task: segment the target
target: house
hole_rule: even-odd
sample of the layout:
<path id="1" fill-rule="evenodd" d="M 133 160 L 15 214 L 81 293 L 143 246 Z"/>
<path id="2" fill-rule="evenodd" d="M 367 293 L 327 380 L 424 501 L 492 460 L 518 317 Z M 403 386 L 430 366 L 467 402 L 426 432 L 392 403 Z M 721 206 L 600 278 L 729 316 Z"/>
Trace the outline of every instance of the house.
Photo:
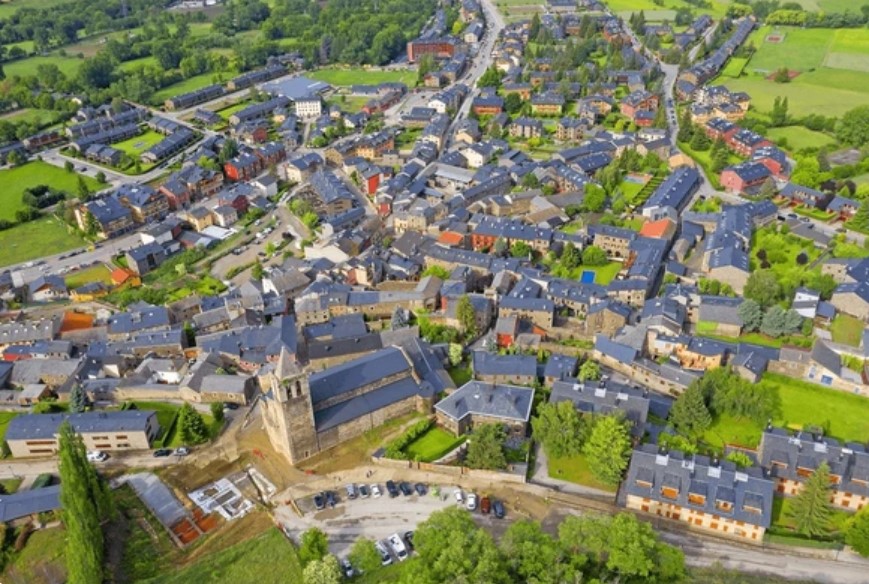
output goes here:
<path id="1" fill-rule="evenodd" d="M 59 426 L 67 421 L 76 433 L 81 436 L 87 449 L 108 451 L 125 450 L 147 450 L 159 434 L 160 428 L 155 411 L 131 410 L 116 411 L 97 411 L 72 414 L 34 414 L 18 416 L 11 421 L 7 429 L 6 440 L 13 457 L 35 457 L 56 455 L 58 449 Z"/>
<path id="2" fill-rule="evenodd" d="M 503 111 L 504 101 L 500 96 L 491 91 L 485 91 L 474 98 L 471 105 L 472 110 L 477 116 L 490 115 L 495 115 L 499 114 Z"/>
<path id="3" fill-rule="evenodd" d="M 840 284 L 835 290 L 830 300 L 830 302 L 839 312 L 865 320 L 869 320 L 869 282 L 865 281 Z"/>
<path id="4" fill-rule="evenodd" d="M 169 211 L 169 206 L 167 198 L 148 185 L 132 184 L 127 183 L 118 188 L 114 195 L 122 205 L 130 209 L 133 221 L 141 224 L 159 221 L 166 217 Z"/>
<path id="5" fill-rule="evenodd" d="M 523 117 L 519 117 L 512 122 L 509 127 L 509 133 L 511 137 L 528 139 L 533 138 L 540 138 L 543 134 L 543 125 L 542 121 L 531 118 Z"/>
<path id="6" fill-rule="evenodd" d="M 807 187 L 789 182 L 779 190 L 779 196 L 789 199 L 793 205 L 802 205 L 807 208 L 822 210 L 826 210 L 828 205 L 833 198 L 832 194 L 823 192 Z"/>
<path id="7" fill-rule="evenodd" d="M 250 182 L 251 184 L 261 192 L 265 197 L 272 197 L 276 195 L 278 191 L 277 180 L 272 176 L 267 174 L 259 177 Z"/>
<path id="8" fill-rule="evenodd" d="M 570 117 L 565 117 L 560 119 L 556 127 L 556 139 L 560 141 L 578 141 L 582 139 L 586 125 L 582 119 Z"/>
<path id="9" fill-rule="evenodd" d="M 41 275 L 34 280 L 28 283 L 28 297 L 30 301 L 39 303 L 52 302 L 68 298 L 69 294 L 64 280 L 62 277 L 54 275 Z"/>
<path id="10" fill-rule="evenodd" d="M 195 206 L 178 213 L 178 218 L 190 224 L 197 232 L 201 232 L 206 228 L 214 224 L 214 218 L 210 210 L 203 206 Z"/>
<path id="11" fill-rule="evenodd" d="M 471 380 L 435 405 L 435 412 L 438 424 L 458 436 L 465 434 L 482 424 L 501 424 L 507 429 L 508 435 L 522 438 L 526 436 L 527 427 L 530 417 L 534 394 L 533 388 Z"/>
<path id="12" fill-rule="evenodd" d="M 565 97 L 559 93 L 548 92 L 531 95 L 531 110 L 533 114 L 547 116 L 557 116 L 562 114 L 565 103 Z"/>
<path id="13" fill-rule="evenodd" d="M 709 458 L 705 456 L 685 454 L 679 451 L 659 451 L 655 444 L 645 444 L 634 450 L 623 487 L 625 506 L 630 509 L 684 523 L 693 528 L 746 541 L 760 542 L 772 521 L 774 484 L 757 465 L 739 470 L 734 463 Z"/>
<path id="14" fill-rule="evenodd" d="M 624 98 L 620 103 L 620 109 L 621 113 L 630 118 L 635 119 L 637 113 L 641 111 L 655 112 L 658 108 L 659 103 L 659 99 L 657 95 L 651 93 L 646 90 L 639 90 L 631 93 Z"/>
<path id="15" fill-rule="evenodd" d="M 721 171 L 719 179 L 723 188 L 729 192 L 742 193 L 751 193 L 758 190 L 761 186 L 772 174 L 767 167 L 759 162 L 750 161 L 727 167 Z"/>
<path id="16" fill-rule="evenodd" d="M 165 249 L 161 245 L 152 242 L 141 246 L 129 249 L 125 255 L 129 269 L 136 274 L 141 276 L 155 269 L 166 260 L 167 255 Z"/>
<path id="17" fill-rule="evenodd" d="M 537 366 L 535 357 L 527 355 L 499 355 L 479 350 L 472 353 L 472 369 L 475 378 L 481 381 L 493 383 L 509 383 L 531 385 L 537 378 Z"/>
<path id="18" fill-rule="evenodd" d="M 105 239 L 113 238 L 128 232 L 134 228 L 134 224 L 131 211 L 112 196 L 108 196 L 78 206 L 75 210 L 76 219 L 79 227 L 83 232 L 88 233 L 95 229 L 97 235 Z"/>
<path id="19" fill-rule="evenodd" d="M 647 391 L 640 390 L 612 381 L 588 382 L 579 382 L 575 379 L 564 379 L 553 382 L 549 399 L 550 403 L 571 402 L 580 413 L 594 415 L 620 415 L 631 424 L 631 434 L 636 438 L 641 438 L 645 431 L 651 401 Z"/>
<path id="20" fill-rule="evenodd" d="M 545 384 L 551 385 L 558 381 L 563 381 L 574 377 L 577 371 L 578 361 L 578 357 L 557 353 L 551 353 L 544 368 L 543 376 Z"/>

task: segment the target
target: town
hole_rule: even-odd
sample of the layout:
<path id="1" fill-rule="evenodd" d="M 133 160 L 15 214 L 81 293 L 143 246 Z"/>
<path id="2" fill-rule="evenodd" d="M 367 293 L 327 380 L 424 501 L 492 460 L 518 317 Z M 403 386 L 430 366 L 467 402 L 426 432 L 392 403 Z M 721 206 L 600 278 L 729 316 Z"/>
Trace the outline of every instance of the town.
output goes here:
<path id="1" fill-rule="evenodd" d="M 866 90 L 869 9 L 834 0 L 806 2 L 703 0 L 364 0 L 356 2 L 217 0 L 147 3 L 16 0 L 0 6 L 0 183 L 0 516 L 0 573 L 4 582 L 549 582 L 864 582 L 869 562 L 869 168 L 869 94 Z"/>

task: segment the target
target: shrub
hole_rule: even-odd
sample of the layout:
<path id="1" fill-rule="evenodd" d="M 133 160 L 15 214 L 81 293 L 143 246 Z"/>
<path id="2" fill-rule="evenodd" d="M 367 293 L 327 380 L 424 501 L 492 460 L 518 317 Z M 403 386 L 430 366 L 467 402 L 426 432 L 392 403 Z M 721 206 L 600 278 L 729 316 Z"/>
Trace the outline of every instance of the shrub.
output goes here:
<path id="1" fill-rule="evenodd" d="M 387 458 L 402 460 L 407 460 L 407 454 L 403 451 L 406 447 L 430 429 L 433 423 L 433 419 L 426 419 L 418 422 L 409 428 L 402 434 L 387 444 L 385 450 L 385 454 Z"/>

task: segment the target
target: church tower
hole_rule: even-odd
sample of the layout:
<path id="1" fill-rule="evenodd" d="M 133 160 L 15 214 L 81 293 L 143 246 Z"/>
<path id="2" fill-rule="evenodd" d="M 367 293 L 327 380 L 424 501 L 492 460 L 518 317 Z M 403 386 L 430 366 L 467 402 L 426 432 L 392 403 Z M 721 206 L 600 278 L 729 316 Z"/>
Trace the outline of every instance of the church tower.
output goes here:
<path id="1" fill-rule="evenodd" d="M 286 456 L 292 465 L 315 454 L 319 451 L 307 374 L 297 366 L 291 355 L 283 348 L 275 368 L 269 375 L 268 381 L 269 385 L 268 390 L 263 400 L 265 428 L 274 449 Z"/>

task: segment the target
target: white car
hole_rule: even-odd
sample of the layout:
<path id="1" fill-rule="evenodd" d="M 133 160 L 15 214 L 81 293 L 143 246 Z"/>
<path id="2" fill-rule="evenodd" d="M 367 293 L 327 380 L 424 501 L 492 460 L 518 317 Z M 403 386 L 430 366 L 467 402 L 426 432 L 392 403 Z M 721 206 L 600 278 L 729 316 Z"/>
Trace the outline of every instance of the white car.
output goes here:
<path id="1" fill-rule="evenodd" d="M 350 563 L 348 559 L 345 558 L 340 560 L 342 570 L 346 578 L 350 578 L 354 577 L 356 573 L 354 569 Z"/>
<path id="2" fill-rule="evenodd" d="M 454 490 L 454 494 L 457 504 L 461 504 L 464 502 L 464 498 L 462 490 L 458 488 Z"/>
<path id="3" fill-rule="evenodd" d="M 175 455 L 180 457 L 187 456 L 190 452 L 189 448 L 185 446 L 182 446 L 175 449 L 174 454 Z"/>
<path id="4" fill-rule="evenodd" d="M 91 462 L 98 462 L 105 461 L 109 457 L 107 453 L 102 451 L 96 450 L 94 451 L 87 451 L 87 460 Z"/>
<path id="5" fill-rule="evenodd" d="M 394 553 L 399 560 L 399 561 L 403 561 L 408 558 L 408 554 L 407 549 L 405 545 L 400 536 L 397 533 L 390 536 L 389 535 L 388 542 Z"/>
<path id="6" fill-rule="evenodd" d="M 382 493 L 382 492 L 378 484 L 371 484 L 370 486 L 371 494 L 373 498 L 377 498 L 381 497 Z"/>
<path id="7" fill-rule="evenodd" d="M 477 507 L 477 496 L 473 493 L 469 493 L 467 496 L 467 501 L 466 506 L 469 511 L 475 511 Z"/>
<path id="8" fill-rule="evenodd" d="M 381 565 L 384 566 L 392 564 L 393 561 L 391 556 L 382 542 L 378 541 L 375 542 L 375 546 L 381 557 Z"/>

